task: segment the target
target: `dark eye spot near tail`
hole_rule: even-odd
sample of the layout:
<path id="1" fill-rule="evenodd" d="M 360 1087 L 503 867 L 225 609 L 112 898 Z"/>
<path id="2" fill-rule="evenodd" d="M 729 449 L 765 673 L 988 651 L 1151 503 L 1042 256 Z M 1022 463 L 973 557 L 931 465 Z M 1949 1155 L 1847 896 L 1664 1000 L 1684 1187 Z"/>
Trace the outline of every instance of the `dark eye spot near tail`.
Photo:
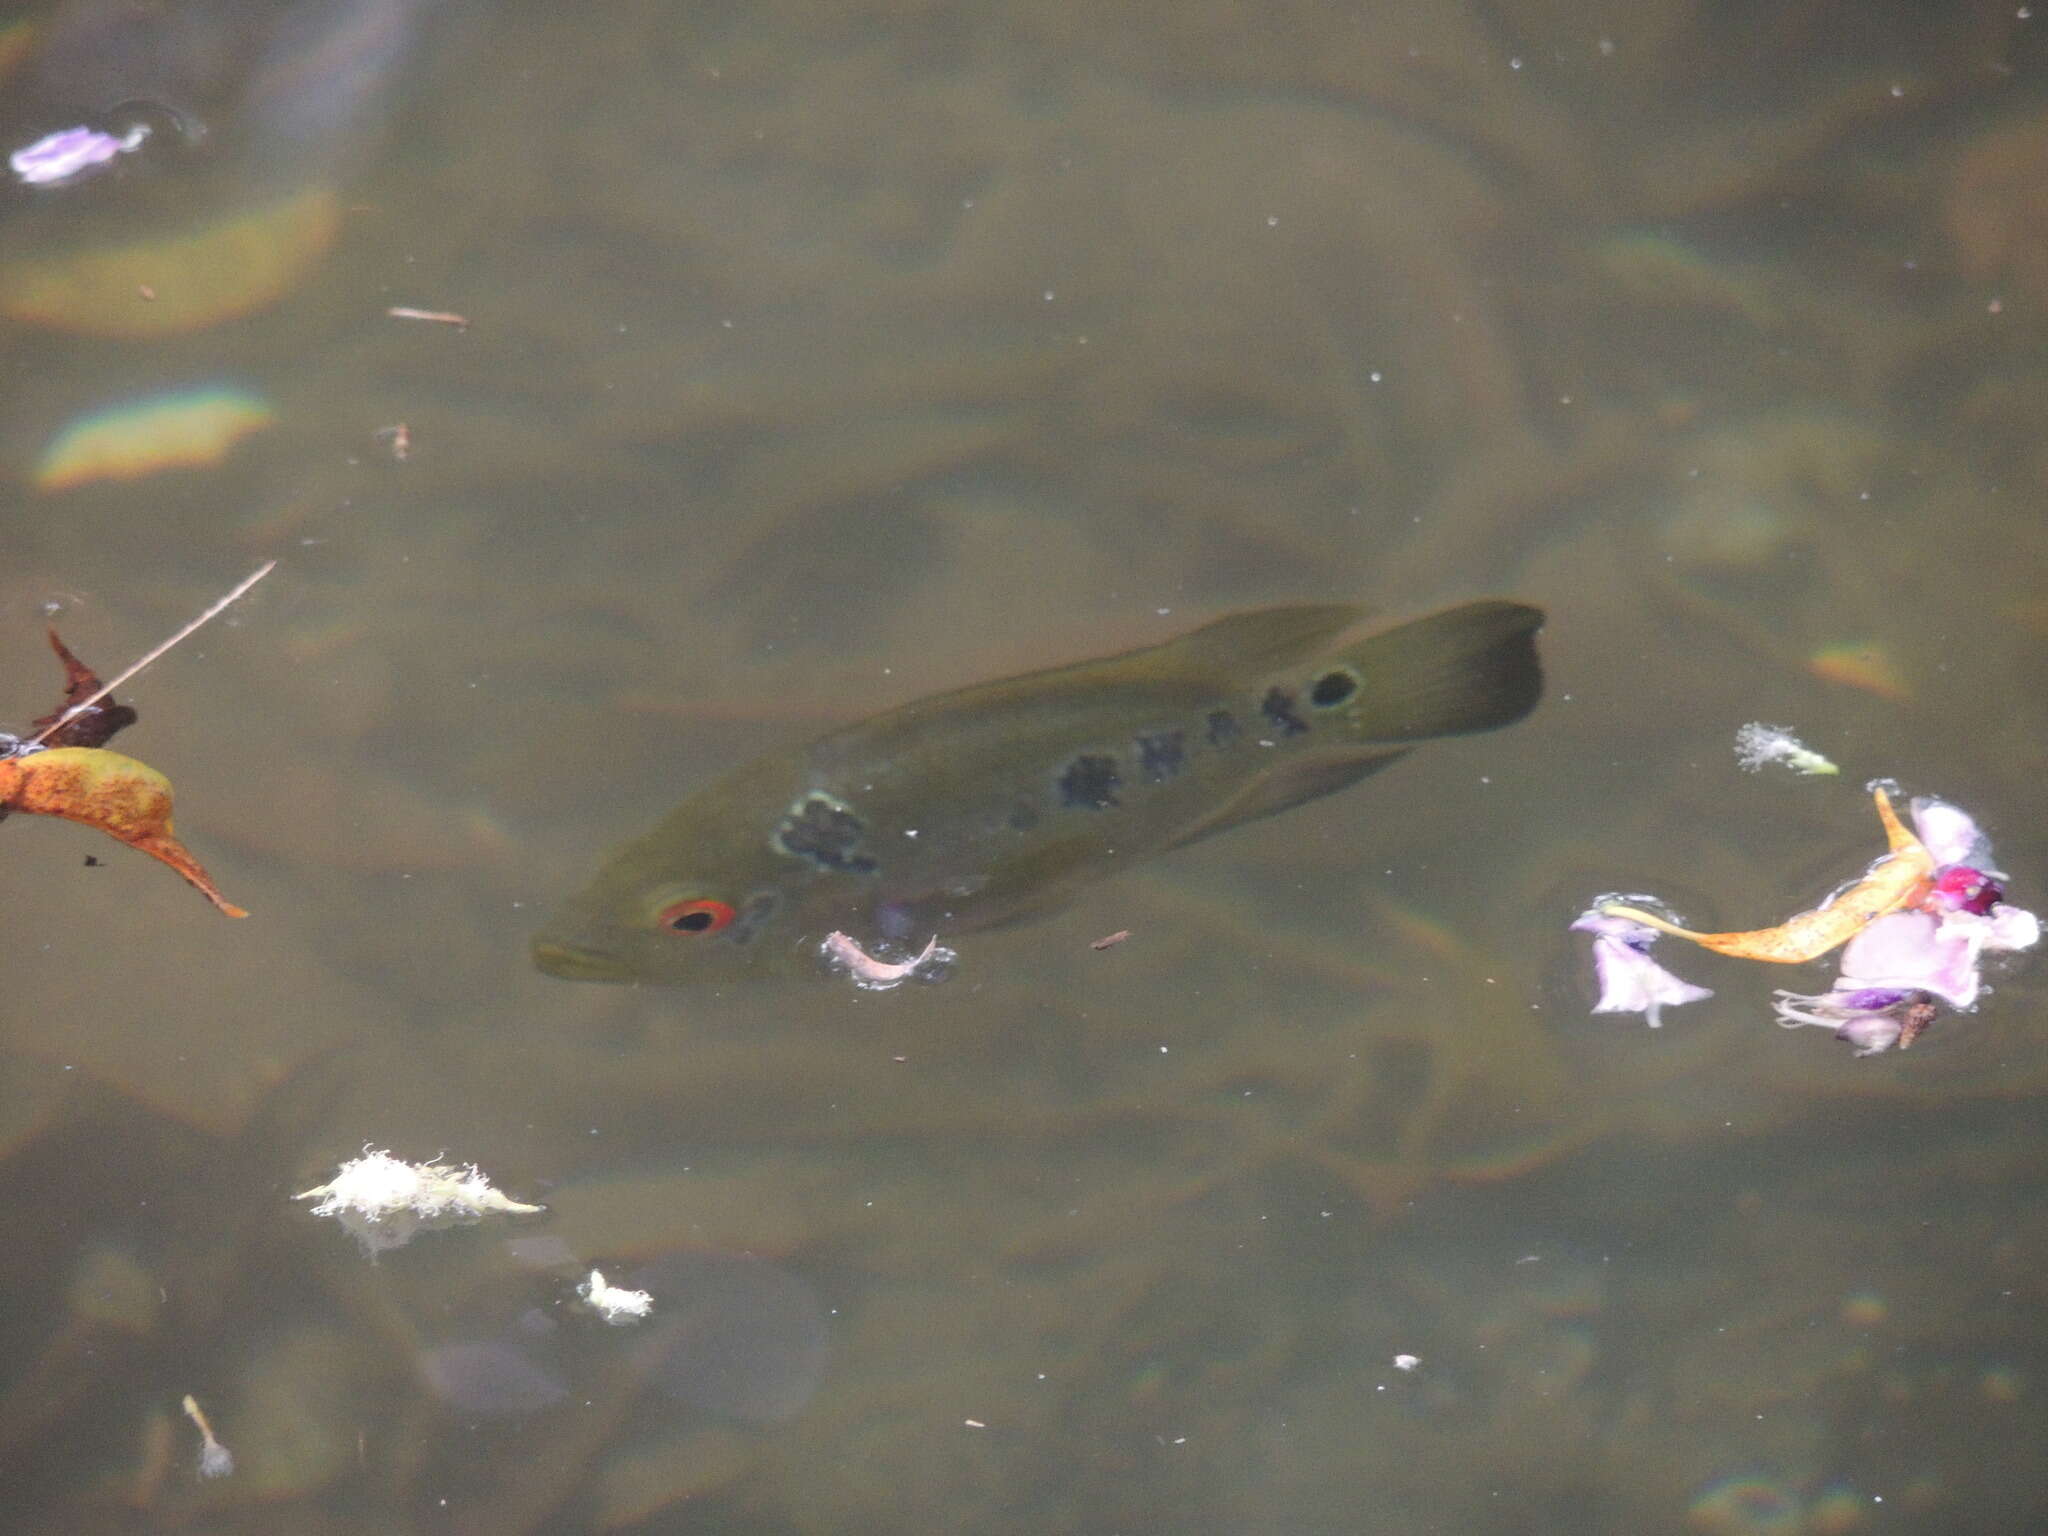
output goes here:
<path id="1" fill-rule="evenodd" d="M 1354 695 L 1360 685 L 1357 675 L 1346 669 L 1333 669 L 1316 678 L 1309 691 L 1309 698 L 1312 705 L 1320 709 L 1332 708 L 1343 703 Z"/>
<path id="2" fill-rule="evenodd" d="M 782 854 L 810 862 L 820 869 L 863 874 L 874 874 L 879 867 L 874 859 L 859 850 L 867 827 L 863 819 L 846 803 L 822 791 L 814 792 L 791 805 L 770 841 L 773 848 Z"/>
<path id="3" fill-rule="evenodd" d="M 1209 712 L 1206 717 L 1205 726 L 1206 739 L 1211 747 L 1224 747 L 1237 739 L 1241 734 L 1241 728 L 1235 717 L 1227 710 L 1218 709 Z"/>
<path id="4" fill-rule="evenodd" d="M 1057 780 L 1061 803 L 1069 807 L 1100 810 L 1118 805 L 1117 792 L 1122 783 L 1115 759 L 1107 755 L 1081 754 L 1073 759 L 1062 771 Z"/>
<path id="5" fill-rule="evenodd" d="M 1162 783 L 1182 772 L 1187 764 L 1185 733 L 1180 730 L 1163 730 L 1139 734 L 1134 738 L 1140 772 L 1149 783 Z"/>
<path id="6" fill-rule="evenodd" d="M 1296 710 L 1296 695 L 1275 685 L 1266 694 L 1260 705 L 1261 713 L 1281 738 L 1306 733 L 1309 727 Z"/>

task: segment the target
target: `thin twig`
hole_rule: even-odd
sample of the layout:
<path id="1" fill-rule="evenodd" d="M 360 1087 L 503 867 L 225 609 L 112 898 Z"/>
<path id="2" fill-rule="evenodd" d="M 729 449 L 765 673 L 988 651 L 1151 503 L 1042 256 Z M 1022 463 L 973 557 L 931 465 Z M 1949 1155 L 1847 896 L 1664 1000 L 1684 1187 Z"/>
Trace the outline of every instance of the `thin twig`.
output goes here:
<path id="1" fill-rule="evenodd" d="M 61 726 L 105 698 L 234 603 L 274 569 L 277 563 L 274 559 L 264 563 L 201 614 L 151 650 L 90 696 L 65 710 L 34 736 L 23 743 L 24 748 L 36 746 Z"/>

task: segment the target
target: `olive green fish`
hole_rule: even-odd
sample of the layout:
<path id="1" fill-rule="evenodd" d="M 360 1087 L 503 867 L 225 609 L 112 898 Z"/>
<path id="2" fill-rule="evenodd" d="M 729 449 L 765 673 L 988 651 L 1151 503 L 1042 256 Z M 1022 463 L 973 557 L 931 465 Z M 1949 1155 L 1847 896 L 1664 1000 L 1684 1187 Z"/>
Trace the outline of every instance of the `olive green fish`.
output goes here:
<path id="1" fill-rule="evenodd" d="M 547 973 L 570 979 L 679 983 L 823 969 L 820 942 L 834 929 L 886 948 L 998 925 L 1059 906 L 1079 888 L 1136 861 L 1351 785 L 1427 738 L 1499 728 L 1526 715 L 1542 690 L 1534 639 L 1542 611 L 1519 603 L 1479 600 L 1357 639 L 1363 609 L 1340 604 L 1277 607 L 1221 619 L 1165 644 L 929 697 L 832 733 L 809 746 L 757 759 L 689 797 L 651 832 L 621 847 L 533 940 L 534 960 Z"/>

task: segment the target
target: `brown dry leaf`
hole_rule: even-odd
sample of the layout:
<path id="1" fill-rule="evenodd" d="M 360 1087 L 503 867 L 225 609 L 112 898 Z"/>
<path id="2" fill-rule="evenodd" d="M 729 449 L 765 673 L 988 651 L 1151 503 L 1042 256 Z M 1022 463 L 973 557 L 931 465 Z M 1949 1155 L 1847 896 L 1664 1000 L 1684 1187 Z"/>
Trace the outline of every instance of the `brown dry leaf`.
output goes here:
<path id="1" fill-rule="evenodd" d="M 0 809 L 55 816 L 93 826 L 171 866 L 227 916 L 244 917 L 248 913 L 225 900 L 204 869 L 179 843 L 172 832 L 172 790 L 166 777 L 146 764 L 102 748 L 69 746 L 0 759 Z"/>
<path id="2" fill-rule="evenodd" d="M 100 692 L 103 684 L 96 674 L 64 645 L 54 628 L 47 631 L 49 642 L 66 670 L 65 702 L 55 711 L 34 721 L 35 728 L 52 728 L 40 738 L 47 747 L 101 747 L 119 731 L 138 720 L 134 708 L 117 703 L 109 694 L 67 719 L 65 714 Z"/>

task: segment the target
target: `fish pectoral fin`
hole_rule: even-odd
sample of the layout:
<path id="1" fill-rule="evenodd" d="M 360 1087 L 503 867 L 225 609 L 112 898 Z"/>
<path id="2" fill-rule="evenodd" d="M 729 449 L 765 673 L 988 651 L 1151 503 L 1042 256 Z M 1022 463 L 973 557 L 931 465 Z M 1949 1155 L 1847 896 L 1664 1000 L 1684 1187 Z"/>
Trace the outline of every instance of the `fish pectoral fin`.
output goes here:
<path id="1" fill-rule="evenodd" d="M 1279 767 L 1258 779 L 1180 833 L 1167 846 L 1175 849 L 1240 825 L 1275 814 L 1342 789 L 1404 757 L 1408 749 L 1375 747 L 1369 750 L 1315 758 Z"/>
<path id="2" fill-rule="evenodd" d="M 1334 638 L 1363 620 L 1369 610 L 1358 604 L 1333 603 L 1277 606 L 1220 618 L 1156 649 L 1162 663 L 1198 674 L 1217 674 L 1233 677 L 1260 674 L 1322 653 Z"/>

